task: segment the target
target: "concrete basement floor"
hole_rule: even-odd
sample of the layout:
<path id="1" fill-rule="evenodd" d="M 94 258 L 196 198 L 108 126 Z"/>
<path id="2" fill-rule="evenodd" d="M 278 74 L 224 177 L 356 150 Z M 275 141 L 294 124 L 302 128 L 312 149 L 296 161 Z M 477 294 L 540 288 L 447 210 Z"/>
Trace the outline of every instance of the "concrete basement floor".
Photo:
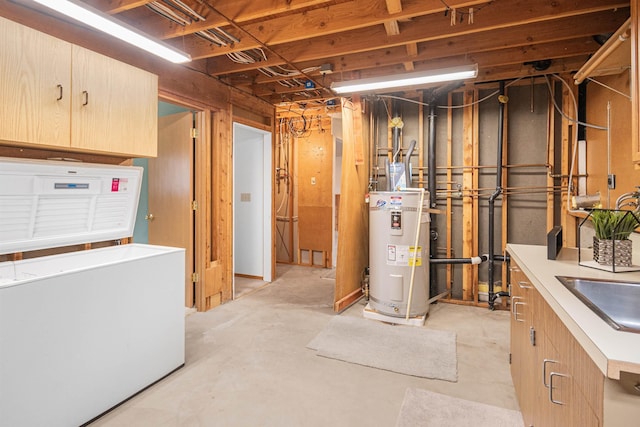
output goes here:
<path id="1" fill-rule="evenodd" d="M 91 424 L 92 427 L 133 426 L 336 426 L 394 426 L 407 388 L 419 388 L 515 410 L 518 406 L 509 371 L 509 312 L 441 303 L 433 304 L 424 327 L 457 332 L 458 379 L 456 383 L 409 376 L 321 357 L 305 346 L 327 325 L 334 314 L 332 310 L 334 280 L 324 278 L 330 270 L 279 264 L 276 280 L 271 284 L 209 312 L 190 314 L 186 320 L 186 363 L 184 367 Z M 341 315 L 360 316 L 366 301 L 361 300 Z"/>

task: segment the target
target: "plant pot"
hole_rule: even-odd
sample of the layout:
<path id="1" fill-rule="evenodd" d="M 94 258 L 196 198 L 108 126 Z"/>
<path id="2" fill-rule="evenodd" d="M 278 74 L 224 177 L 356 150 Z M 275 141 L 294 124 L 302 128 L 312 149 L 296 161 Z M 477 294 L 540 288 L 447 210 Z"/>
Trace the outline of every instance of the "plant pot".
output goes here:
<path id="1" fill-rule="evenodd" d="M 615 240 L 599 239 L 595 236 L 593 239 L 593 252 L 594 260 L 600 264 L 605 265 L 614 265 L 614 261 L 616 266 L 631 267 L 632 265 L 632 240 Z M 615 255 L 614 252 L 614 243 L 615 245 Z"/>

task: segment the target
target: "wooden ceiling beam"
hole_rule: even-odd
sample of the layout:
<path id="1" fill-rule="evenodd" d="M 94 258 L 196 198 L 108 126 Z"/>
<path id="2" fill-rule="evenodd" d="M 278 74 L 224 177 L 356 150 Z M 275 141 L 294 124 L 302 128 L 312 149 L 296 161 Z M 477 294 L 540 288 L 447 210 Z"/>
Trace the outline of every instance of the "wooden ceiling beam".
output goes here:
<path id="1" fill-rule="evenodd" d="M 154 13 L 135 13 L 135 7 L 115 7 L 114 3 L 129 3 L 134 4 L 139 3 L 138 8 L 154 0 L 84 0 L 101 11 L 112 14 L 117 13 L 123 13 L 119 18 L 126 22 L 135 26 L 149 35 L 162 39 L 178 38 L 204 30 L 228 25 L 227 21 L 204 5 L 209 3 L 226 16 L 232 18 L 235 22 L 242 23 L 267 17 L 300 11 L 305 11 L 310 8 L 323 6 L 336 3 L 336 0 L 239 0 L 228 2 L 203 2 L 199 0 L 182 0 L 207 20 L 195 22 L 184 27 L 176 24 Z M 338 0 L 343 2 L 350 0 Z"/>
<path id="2" fill-rule="evenodd" d="M 601 12 L 584 16 L 568 17 L 555 21 L 531 24 L 493 31 L 420 42 L 418 55 L 425 59 L 426 54 L 436 58 L 446 55 L 456 55 L 493 50 L 497 48 L 508 48 L 532 46 L 538 43 L 549 43 L 555 41 L 566 40 L 609 32 L 619 27 L 628 17 L 628 8 L 615 13 Z M 359 31 L 359 35 L 348 33 L 338 41 L 335 37 L 316 39 L 314 44 L 315 48 L 311 50 L 296 43 L 280 46 L 278 50 L 284 56 L 296 64 L 315 65 L 328 62 L 332 63 L 334 73 L 359 67 L 368 62 L 375 66 L 386 57 L 397 57 L 399 62 L 403 62 L 404 45 L 390 42 L 384 32 L 375 28 Z M 248 71 L 259 66 L 271 66 L 281 64 L 281 61 L 272 59 L 254 64 L 235 64 L 227 59 L 211 58 L 208 62 L 207 69 L 210 74 L 222 75 Z M 501 44 L 497 46 L 495 40 L 500 40 Z M 408 39 L 405 44 L 415 42 Z M 404 38 L 404 32 L 397 38 Z"/>
<path id="3" fill-rule="evenodd" d="M 576 69 L 587 60 L 586 56 L 571 58 L 564 58 L 551 65 L 546 71 L 536 71 L 532 66 L 514 65 L 499 67 L 493 67 L 488 69 L 480 70 L 477 78 L 469 83 L 479 85 L 504 80 L 515 80 L 517 79 L 541 76 L 545 74 L 564 74 Z M 292 93 L 276 93 L 269 95 L 264 95 L 263 99 L 268 102 L 275 103 L 283 101 L 292 102 L 313 102 L 313 100 L 323 100 L 328 98 L 324 96 L 309 97 L 303 98 L 295 94 L 300 93 L 300 91 Z M 417 89 L 413 88 L 395 93 L 402 97 L 404 92 L 408 98 L 415 95 Z M 440 85 L 431 85 L 430 87 L 442 86 Z M 418 90 L 430 89 L 425 87 Z"/>
<path id="4" fill-rule="evenodd" d="M 539 22 L 543 24 L 539 28 L 557 28 L 556 23 L 579 21 L 578 17 L 583 16 L 585 22 L 590 21 L 592 16 L 597 15 L 610 22 L 618 16 L 628 15 L 628 8 L 623 8 L 613 13 L 609 7 L 595 13 L 582 14 L 583 9 L 574 10 L 574 15 L 562 14 L 556 16 L 539 14 L 537 20 L 532 19 L 530 14 L 522 22 L 513 15 L 505 14 L 499 24 L 497 18 L 490 14 L 486 14 L 489 18 L 485 24 L 480 23 L 480 18 L 476 17 L 475 24 L 452 26 L 439 15 L 428 15 L 415 18 L 403 25 L 402 33 L 396 36 L 389 37 L 380 25 L 312 38 L 311 31 L 304 41 L 281 44 L 275 47 L 273 42 L 268 44 L 274 48 L 283 56 L 295 62 L 312 57 L 328 57 L 371 50 L 381 47 L 388 47 L 415 42 L 421 42 L 440 39 L 448 39 L 466 34 L 475 34 L 479 36 L 492 37 L 493 32 L 506 28 L 509 33 Z M 183 48 L 195 58 L 221 55 L 241 49 L 238 43 L 234 47 L 209 49 L 201 42 L 199 47 Z M 583 0 L 587 10 L 594 10 L 592 2 L 606 2 L 612 0 Z M 539 36 L 535 33 L 528 35 L 533 41 Z M 532 3 L 548 3 L 544 0 L 531 0 Z M 498 40 L 507 44 L 510 37 Z M 251 47 L 256 48 L 255 42 Z M 574 28 L 567 28 L 569 32 Z M 598 34 L 595 30 L 592 34 Z M 614 25 L 613 30 L 618 28 Z M 579 27 L 583 26 L 578 22 Z"/>
<path id="5" fill-rule="evenodd" d="M 298 48 L 311 51 L 316 50 L 318 45 L 330 49 L 359 40 L 363 50 L 370 50 L 380 41 L 382 45 L 403 44 L 414 41 L 424 41 L 439 38 L 447 38 L 466 34 L 519 26 L 539 22 L 551 22 L 570 16 L 585 15 L 621 7 L 620 0 L 582 0 L 578 7 L 571 0 L 559 0 L 551 3 L 557 6 L 551 7 L 547 0 L 530 0 L 524 14 L 520 3 L 493 3 L 478 13 L 473 24 L 452 25 L 440 12 L 416 17 L 407 11 L 412 4 L 404 5 L 401 15 L 409 14 L 413 18 L 403 26 L 402 34 L 389 39 L 378 24 L 383 23 L 389 19 L 385 8 L 378 10 L 367 0 L 353 0 L 365 2 L 362 18 L 355 19 L 351 8 L 346 7 L 344 3 L 336 5 L 345 8 L 334 15 L 306 13 L 294 20 L 297 15 L 285 17 L 287 22 L 266 21 L 243 26 L 246 30 L 265 43 L 272 47 L 279 45 L 295 46 L 296 40 Z M 242 42 L 226 47 L 213 47 L 196 39 L 180 40 L 176 46 L 190 53 L 192 57 L 197 59 L 222 55 L 232 52 L 257 48 L 257 44 L 247 36 Z M 490 8 L 501 4 L 500 13 L 491 13 Z M 278 46 L 278 51 L 284 56 L 288 58 L 286 51 Z M 350 52 L 356 52 L 355 46 Z M 355 7 L 356 3 L 348 5 Z"/>
<path id="6" fill-rule="evenodd" d="M 414 71 L 415 67 L 413 62 L 416 58 L 418 54 L 418 47 L 417 43 L 410 43 L 405 45 L 406 53 L 405 57 L 411 59 L 411 61 L 404 61 L 403 64 L 405 71 Z"/>
<path id="7" fill-rule="evenodd" d="M 402 0 L 385 0 L 386 5 L 388 13 L 390 14 L 394 14 L 402 12 Z"/>
<path id="8" fill-rule="evenodd" d="M 390 21 L 385 21 L 384 24 L 385 31 L 388 37 L 389 36 L 399 35 L 400 33 L 399 25 L 397 20 L 392 20 Z"/>
<path id="9" fill-rule="evenodd" d="M 564 57 L 553 60 L 549 68 L 541 71 L 535 70 L 532 64 L 524 64 L 537 60 L 532 56 L 530 61 L 515 61 L 499 64 L 489 61 L 482 63 L 478 63 L 480 77 L 473 82 L 500 79 L 506 79 L 509 74 L 518 77 L 537 75 L 546 73 L 574 71 L 580 67 L 588 57 L 587 53 L 570 58 Z M 388 65 L 354 71 L 335 78 L 331 76 L 324 80 L 324 85 L 329 86 L 334 81 L 345 79 L 359 79 L 390 76 L 407 71 L 403 64 L 396 63 Z M 283 95 L 305 91 L 305 86 L 287 87 L 274 83 L 253 85 L 254 95 L 263 98 L 275 95 Z M 414 71 L 424 71 L 460 65 L 468 62 L 464 56 L 445 58 L 433 61 L 416 61 L 412 63 Z M 506 56 L 501 52 L 494 53 L 493 57 Z"/>
<path id="10" fill-rule="evenodd" d="M 599 44 L 594 41 L 591 36 L 569 40 L 564 40 L 527 46 L 522 46 L 499 50 L 476 53 L 469 55 L 461 55 L 444 58 L 433 58 L 433 55 L 423 49 L 421 53 L 414 56 L 410 56 L 413 60 L 412 64 L 427 61 L 434 67 L 438 68 L 461 64 L 467 62 L 477 63 L 479 67 L 484 68 L 538 61 L 548 59 L 552 60 L 567 57 L 567 51 L 571 52 L 571 56 L 583 57 L 591 54 L 599 48 Z M 356 60 L 345 59 L 345 65 L 334 74 L 374 68 L 392 66 L 396 64 L 403 64 L 403 60 L 407 57 L 403 47 L 397 47 L 383 55 L 382 51 L 372 52 Z M 282 78 L 259 76 L 252 81 L 257 85 L 276 82 Z"/>
<path id="11" fill-rule="evenodd" d="M 378 1 L 374 2 L 370 0 L 352 0 L 347 2 L 338 3 L 322 8 L 313 9 L 300 13 L 278 16 L 271 19 L 247 23 L 243 28 L 247 32 L 270 46 L 298 41 L 303 43 L 314 37 L 323 36 L 366 27 L 383 24 L 390 19 L 385 5 Z M 249 37 L 243 37 L 239 35 L 240 42 L 228 47 L 218 47 L 202 43 L 197 38 L 182 39 L 169 42 L 186 51 L 195 59 L 224 55 L 231 52 L 249 50 L 260 46 Z M 426 14 L 436 13 L 440 17 L 445 8 L 439 0 L 404 0 L 402 13 L 394 15 L 395 19 L 407 19 Z M 473 5 L 483 3 L 487 0 L 448 0 L 453 5 Z M 184 36 L 189 29 L 185 28 L 179 36 Z M 354 10 L 358 10 L 358 14 L 354 15 Z"/>
<path id="12" fill-rule="evenodd" d="M 103 12 L 111 15 L 120 13 L 137 8 L 142 7 L 155 0 L 84 0 L 84 4 L 85 3 Z"/>

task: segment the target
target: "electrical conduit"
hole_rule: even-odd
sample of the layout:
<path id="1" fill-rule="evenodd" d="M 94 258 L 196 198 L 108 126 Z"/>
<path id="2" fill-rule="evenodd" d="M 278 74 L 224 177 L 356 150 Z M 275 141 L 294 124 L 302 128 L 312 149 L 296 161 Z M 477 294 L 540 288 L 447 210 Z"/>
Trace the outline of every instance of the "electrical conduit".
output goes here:
<path id="1" fill-rule="evenodd" d="M 417 219 L 416 234 L 414 244 L 413 261 L 411 271 L 410 283 L 407 306 L 407 311 L 406 315 L 405 320 L 408 321 L 410 316 L 410 311 L 412 299 L 414 282 L 415 278 L 415 270 L 417 262 L 418 256 L 418 249 L 419 239 L 421 228 L 421 221 L 423 209 L 424 195 L 425 193 L 424 188 L 419 188 L 420 194 L 420 199 L 419 204 L 417 208 L 418 212 Z"/>

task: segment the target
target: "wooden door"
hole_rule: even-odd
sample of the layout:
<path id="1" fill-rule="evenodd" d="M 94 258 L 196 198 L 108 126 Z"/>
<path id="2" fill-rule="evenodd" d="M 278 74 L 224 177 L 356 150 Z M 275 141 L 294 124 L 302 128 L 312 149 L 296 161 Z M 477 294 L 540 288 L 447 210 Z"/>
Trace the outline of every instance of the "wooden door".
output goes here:
<path id="1" fill-rule="evenodd" d="M 69 148 L 70 143 L 71 53 L 71 44 L 54 38 L 0 17 L 0 140 L 31 144 Z"/>
<path id="2" fill-rule="evenodd" d="M 158 99 L 157 76 L 127 64 L 74 45 L 72 50 L 73 64 L 72 84 L 73 88 L 72 109 L 72 123 L 71 146 L 75 148 L 133 156 L 152 157 L 156 155 L 157 126 L 157 103 Z"/>
<path id="3" fill-rule="evenodd" d="M 148 160 L 148 194 L 149 198 L 148 231 L 150 244 L 186 248 L 185 271 L 185 307 L 194 306 L 194 285 L 192 279 L 194 268 L 194 260 L 193 211 L 192 207 L 194 182 L 193 181 L 193 139 L 190 132 L 193 127 L 193 113 L 185 112 L 158 118 L 158 158 Z"/>

